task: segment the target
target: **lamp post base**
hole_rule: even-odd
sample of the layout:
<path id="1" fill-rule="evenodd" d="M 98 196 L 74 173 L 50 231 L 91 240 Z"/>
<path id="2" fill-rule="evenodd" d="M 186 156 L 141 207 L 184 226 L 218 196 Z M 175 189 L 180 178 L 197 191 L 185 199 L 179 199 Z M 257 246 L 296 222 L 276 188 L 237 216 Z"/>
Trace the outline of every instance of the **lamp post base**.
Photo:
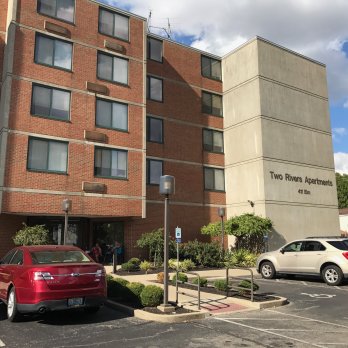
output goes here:
<path id="1" fill-rule="evenodd" d="M 175 311 L 175 307 L 170 304 L 162 304 L 158 306 L 157 305 L 157 309 L 158 309 L 163 312 L 166 313 L 171 313 Z"/>

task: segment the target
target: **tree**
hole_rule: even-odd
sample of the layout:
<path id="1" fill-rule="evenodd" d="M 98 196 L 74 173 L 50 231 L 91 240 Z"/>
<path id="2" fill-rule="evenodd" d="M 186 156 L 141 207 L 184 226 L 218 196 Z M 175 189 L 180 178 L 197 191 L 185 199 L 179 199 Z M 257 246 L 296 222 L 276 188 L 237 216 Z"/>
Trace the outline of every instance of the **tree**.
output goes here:
<path id="1" fill-rule="evenodd" d="M 346 208 L 348 207 L 348 175 L 344 174 L 342 175 L 336 172 L 337 195 L 338 197 L 338 207 L 339 209 Z"/>
<path id="2" fill-rule="evenodd" d="M 162 259 L 164 248 L 163 228 L 159 228 L 156 230 L 154 230 L 150 232 L 142 234 L 140 238 L 137 241 L 137 246 L 143 248 L 148 248 L 149 254 L 149 260 L 152 261 L 158 260 L 160 257 L 161 261 Z"/>
<path id="3" fill-rule="evenodd" d="M 13 238 L 15 245 L 46 245 L 50 243 L 49 235 L 49 231 L 48 230 L 44 225 L 28 226 L 24 223 L 23 224 L 23 228 L 17 232 L 15 236 Z"/>
<path id="4" fill-rule="evenodd" d="M 265 218 L 248 213 L 233 217 L 225 221 L 224 227 L 225 233 L 236 237 L 236 249 L 244 248 L 253 252 L 259 252 L 263 251 L 264 235 L 267 235 L 272 227 L 272 222 L 269 218 Z M 214 222 L 216 223 L 211 223 L 206 226 L 203 226 L 201 230 L 202 234 L 207 234 L 211 236 L 221 236 L 221 222 Z"/>

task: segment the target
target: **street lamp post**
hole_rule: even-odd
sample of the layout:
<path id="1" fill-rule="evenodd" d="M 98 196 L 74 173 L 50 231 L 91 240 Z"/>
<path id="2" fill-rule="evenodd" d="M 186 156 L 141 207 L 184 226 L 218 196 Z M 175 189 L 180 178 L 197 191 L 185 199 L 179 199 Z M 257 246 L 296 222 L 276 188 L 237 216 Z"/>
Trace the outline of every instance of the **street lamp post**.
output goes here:
<path id="1" fill-rule="evenodd" d="M 223 257 L 224 253 L 224 224 L 223 219 L 225 215 L 225 208 L 221 207 L 219 207 L 218 210 L 218 214 L 221 219 L 221 254 Z"/>
<path id="2" fill-rule="evenodd" d="M 164 312 L 170 312 L 174 311 L 174 307 L 168 304 L 168 269 L 169 247 L 169 195 L 175 193 L 175 178 L 169 175 L 165 175 L 160 177 L 160 194 L 165 195 L 164 219 L 164 297 L 163 304 L 158 308 Z"/>
<path id="3" fill-rule="evenodd" d="M 62 210 L 64 211 L 65 215 L 64 230 L 63 241 L 63 245 L 67 244 L 66 243 L 67 234 L 68 224 L 68 214 L 70 210 L 71 212 L 72 205 L 72 201 L 68 199 L 64 199 L 62 202 Z"/>

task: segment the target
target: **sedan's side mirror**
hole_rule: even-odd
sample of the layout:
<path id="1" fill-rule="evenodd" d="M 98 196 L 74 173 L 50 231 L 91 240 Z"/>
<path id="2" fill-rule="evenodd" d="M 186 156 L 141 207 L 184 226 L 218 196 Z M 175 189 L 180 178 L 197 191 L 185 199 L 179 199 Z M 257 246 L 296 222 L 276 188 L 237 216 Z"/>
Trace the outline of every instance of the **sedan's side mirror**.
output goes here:
<path id="1" fill-rule="evenodd" d="M 279 250 L 281 251 L 280 252 L 283 254 L 285 253 L 283 252 L 285 252 L 283 248 Z"/>

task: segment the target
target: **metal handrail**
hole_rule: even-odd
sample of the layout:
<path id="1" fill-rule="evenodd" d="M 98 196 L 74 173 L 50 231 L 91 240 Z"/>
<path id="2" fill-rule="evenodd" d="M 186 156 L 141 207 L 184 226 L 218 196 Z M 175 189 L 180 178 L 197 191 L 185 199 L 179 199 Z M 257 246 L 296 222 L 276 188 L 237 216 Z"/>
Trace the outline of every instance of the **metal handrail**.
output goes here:
<path id="1" fill-rule="evenodd" d="M 250 291 L 251 295 L 251 302 L 253 302 L 254 298 L 254 283 L 253 278 L 254 280 L 252 269 L 248 268 L 240 267 L 226 267 L 226 283 L 228 287 L 229 281 L 229 269 L 235 269 L 246 270 L 250 271 L 251 275 L 251 288 L 249 289 L 237 286 L 233 286 L 232 284 L 231 288 L 236 289 L 247 291 Z"/>
<path id="2" fill-rule="evenodd" d="M 194 272 L 188 271 L 176 270 L 176 303 L 178 303 L 178 295 L 179 293 L 184 295 L 196 298 L 198 298 L 198 310 L 202 309 L 201 308 L 200 303 L 200 297 L 201 299 L 200 292 L 200 276 L 198 273 Z M 197 286 L 198 294 L 197 296 L 179 291 L 178 288 L 178 272 L 186 274 L 192 274 L 197 276 L 198 278 L 198 284 L 191 284 L 189 285 Z M 185 282 L 180 282 L 183 283 Z"/>

